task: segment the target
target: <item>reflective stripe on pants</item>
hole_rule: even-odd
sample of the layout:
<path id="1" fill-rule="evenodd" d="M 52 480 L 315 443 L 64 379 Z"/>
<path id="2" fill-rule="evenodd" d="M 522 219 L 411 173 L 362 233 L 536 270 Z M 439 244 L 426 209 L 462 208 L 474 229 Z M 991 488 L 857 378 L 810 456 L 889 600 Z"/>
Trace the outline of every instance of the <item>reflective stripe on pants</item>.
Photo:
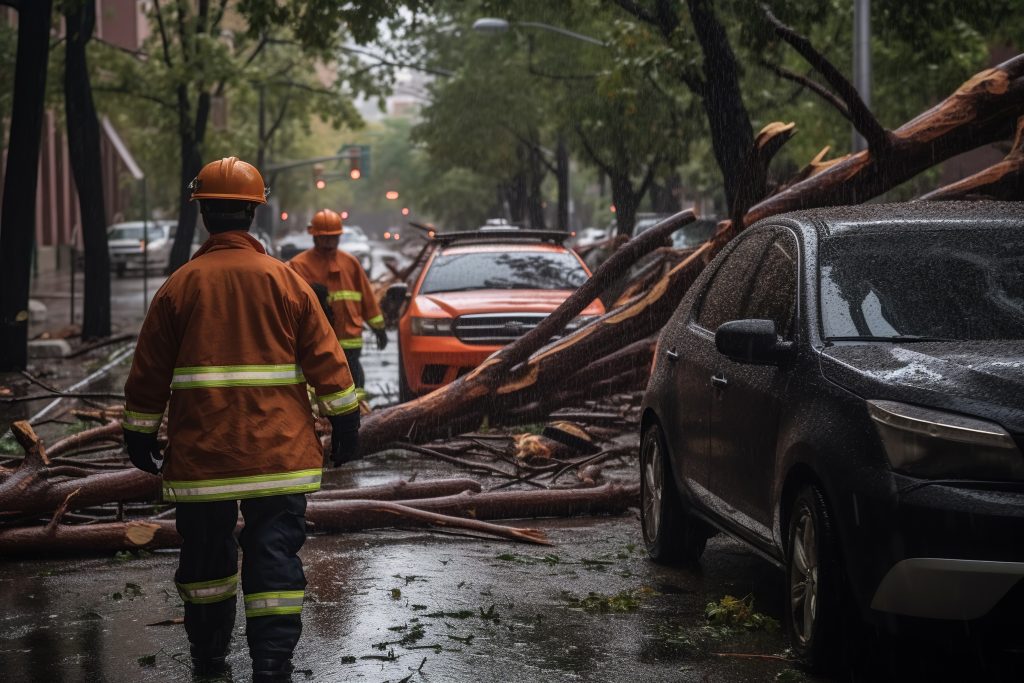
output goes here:
<path id="1" fill-rule="evenodd" d="M 238 574 L 236 573 L 230 576 L 218 579 L 189 583 L 183 583 L 175 582 L 179 595 L 185 603 L 206 604 L 218 602 L 232 598 L 237 594 Z"/>
<path id="2" fill-rule="evenodd" d="M 301 613 L 304 591 L 276 591 L 250 594 L 245 596 L 245 613 L 247 618 L 283 614 L 297 614 Z"/>

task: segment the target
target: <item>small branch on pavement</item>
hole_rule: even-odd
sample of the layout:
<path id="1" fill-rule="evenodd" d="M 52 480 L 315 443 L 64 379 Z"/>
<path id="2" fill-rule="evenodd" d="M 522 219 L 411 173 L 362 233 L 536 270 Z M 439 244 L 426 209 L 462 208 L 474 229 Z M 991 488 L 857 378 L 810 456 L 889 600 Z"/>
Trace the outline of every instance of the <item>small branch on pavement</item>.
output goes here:
<path id="1" fill-rule="evenodd" d="M 127 333 L 100 340 L 96 342 L 87 345 L 75 350 L 63 357 L 68 359 L 77 357 L 99 348 L 123 341 L 135 340 L 138 335 Z"/>

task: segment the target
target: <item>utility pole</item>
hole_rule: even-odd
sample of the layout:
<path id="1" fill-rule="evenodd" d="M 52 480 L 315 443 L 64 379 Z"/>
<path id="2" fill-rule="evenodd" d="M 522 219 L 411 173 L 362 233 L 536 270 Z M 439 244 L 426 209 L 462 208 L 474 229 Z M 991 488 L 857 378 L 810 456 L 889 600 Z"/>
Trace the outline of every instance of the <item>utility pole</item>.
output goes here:
<path id="1" fill-rule="evenodd" d="M 867 107 L 871 107 L 871 47 L 870 0 L 854 0 L 854 28 L 853 61 L 854 85 Z M 855 153 L 867 148 L 866 141 L 854 127 L 852 135 L 852 148 Z"/>

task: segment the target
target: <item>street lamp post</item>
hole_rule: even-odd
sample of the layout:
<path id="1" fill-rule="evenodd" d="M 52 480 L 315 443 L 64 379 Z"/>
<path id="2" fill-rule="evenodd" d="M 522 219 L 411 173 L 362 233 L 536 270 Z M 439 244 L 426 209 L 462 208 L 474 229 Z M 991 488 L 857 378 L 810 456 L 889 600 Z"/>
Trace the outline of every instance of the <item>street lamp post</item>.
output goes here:
<path id="1" fill-rule="evenodd" d="M 598 39 L 566 29 L 539 22 L 518 21 L 514 22 L 498 18 L 486 17 L 475 20 L 473 30 L 484 33 L 503 33 L 509 31 L 512 25 L 543 30 L 586 43 L 603 47 L 607 47 L 606 43 Z M 556 151 L 556 167 L 558 186 L 558 204 L 557 219 L 560 230 L 570 232 L 569 162 L 568 153 L 563 132 L 559 130 Z"/>

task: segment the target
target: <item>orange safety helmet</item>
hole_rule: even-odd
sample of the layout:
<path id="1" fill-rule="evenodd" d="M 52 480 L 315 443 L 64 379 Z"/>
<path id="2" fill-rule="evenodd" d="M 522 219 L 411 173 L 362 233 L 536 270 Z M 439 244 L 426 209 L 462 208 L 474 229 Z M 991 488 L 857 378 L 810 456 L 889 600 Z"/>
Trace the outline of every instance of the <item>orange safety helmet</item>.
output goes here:
<path id="1" fill-rule="evenodd" d="M 310 234 L 314 236 L 326 236 L 341 235 L 343 231 L 341 216 L 335 211 L 328 209 L 323 209 L 315 213 L 307 229 Z"/>
<path id="2" fill-rule="evenodd" d="M 264 204 L 269 193 L 259 172 L 254 166 L 235 157 L 228 157 L 206 164 L 197 177 L 190 183 L 191 201 L 199 199 L 221 199 L 247 201 Z"/>

